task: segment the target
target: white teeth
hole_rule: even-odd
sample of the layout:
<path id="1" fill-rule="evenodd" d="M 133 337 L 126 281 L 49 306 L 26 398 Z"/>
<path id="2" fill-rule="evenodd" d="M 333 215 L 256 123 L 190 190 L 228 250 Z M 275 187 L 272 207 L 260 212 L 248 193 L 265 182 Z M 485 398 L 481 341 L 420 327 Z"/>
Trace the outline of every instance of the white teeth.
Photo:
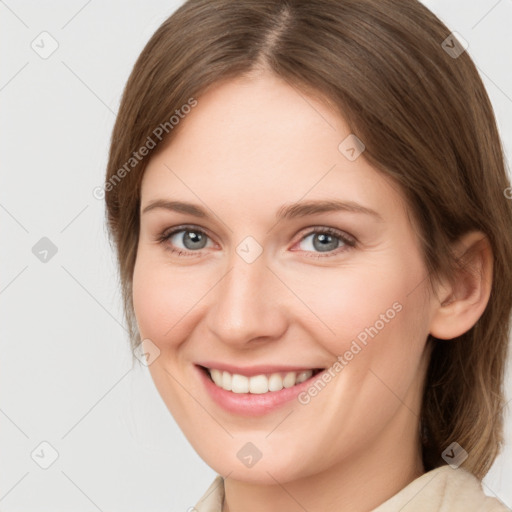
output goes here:
<path id="1" fill-rule="evenodd" d="M 296 382 L 296 373 L 294 372 L 288 372 L 283 380 L 283 386 L 286 388 L 292 387 Z"/>
<path id="2" fill-rule="evenodd" d="M 221 387 L 226 390 L 231 390 L 232 388 L 232 376 L 228 372 L 224 371 L 222 375 L 222 383 Z"/>
<path id="3" fill-rule="evenodd" d="M 296 377 L 296 382 L 297 384 L 305 381 L 306 380 L 311 377 L 312 373 L 311 371 L 303 371 L 299 373 L 298 373 Z"/>
<path id="4" fill-rule="evenodd" d="M 273 373 L 269 375 L 262 374 L 249 377 L 238 374 L 231 374 L 226 371 L 221 371 L 217 369 L 208 369 L 213 381 L 217 386 L 229 391 L 236 393 L 242 393 L 263 394 L 269 392 L 278 391 L 284 388 L 289 388 L 310 378 L 313 374 L 312 370 L 296 372 L 278 373 Z"/>
<path id="5" fill-rule="evenodd" d="M 233 374 L 231 381 L 231 390 L 235 393 L 249 393 L 249 378 L 245 376 L 237 374 Z M 228 372 L 224 372 L 225 374 Z"/>
<path id="6" fill-rule="evenodd" d="M 269 389 L 269 385 L 268 378 L 264 375 L 257 375 L 259 376 L 254 376 L 248 379 L 249 385 L 249 393 L 260 394 L 267 393 Z"/>
<path id="7" fill-rule="evenodd" d="M 216 369 L 211 369 L 210 372 L 212 379 L 215 383 L 217 386 L 222 387 L 223 379 L 223 375 L 221 371 Z"/>
<path id="8" fill-rule="evenodd" d="M 279 374 L 273 373 L 268 380 L 268 390 L 271 391 L 278 391 L 282 389 L 283 387 L 283 380 L 280 374 Z"/>

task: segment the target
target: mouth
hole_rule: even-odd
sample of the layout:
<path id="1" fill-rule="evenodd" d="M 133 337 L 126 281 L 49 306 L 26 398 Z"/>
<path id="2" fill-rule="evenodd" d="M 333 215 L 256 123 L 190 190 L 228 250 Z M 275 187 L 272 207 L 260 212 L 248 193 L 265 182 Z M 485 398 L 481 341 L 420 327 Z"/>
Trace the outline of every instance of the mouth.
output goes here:
<path id="1" fill-rule="evenodd" d="M 214 368 L 210 368 L 198 365 L 199 367 L 218 388 L 237 394 L 257 394 L 259 395 L 276 393 L 286 388 L 292 388 L 314 377 L 325 369 L 323 368 L 314 368 L 306 370 L 265 373 L 249 376 L 233 373 L 227 371 Z"/>

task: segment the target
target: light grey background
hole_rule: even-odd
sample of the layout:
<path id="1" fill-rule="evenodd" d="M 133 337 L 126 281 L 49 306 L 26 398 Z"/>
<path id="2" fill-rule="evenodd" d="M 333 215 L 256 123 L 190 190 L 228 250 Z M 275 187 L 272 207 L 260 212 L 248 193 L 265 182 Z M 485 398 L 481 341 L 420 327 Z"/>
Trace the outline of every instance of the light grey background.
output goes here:
<path id="1" fill-rule="evenodd" d="M 55 0 L 46 2 L 9 0 L 0 2 L 0 92 L 2 131 L 0 142 L 2 185 L 0 189 L 0 225 L 2 229 L 0 287 L 0 509 L 5 512 L 56 511 L 184 511 L 196 503 L 216 474 L 194 453 L 164 406 L 145 368 L 131 371 L 131 358 L 125 333 L 113 255 L 106 238 L 103 202 L 93 197 L 92 190 L 103 183 L 109 141 L 122 90 L 137 56 L 153 32 L 176 8 L 180 2 L 157 0 L 146 2 Z M 479 69 L 494 106 L 509 160 L 512 149 L 512 0 L 429 0 L 424 3 L 469 42 L 469 51 Z M 512 426 L 509 412 L 506 448 L 484 481 L 485 491 L 512 506 L 512 461 Z M 42 237 L 48 237 L 57 248 L 57 253 L 43 264 L 31 250 Z M 46 30 L 58 44 L 57 50 L 45 60 L 30 47 L 33 41 L 48 50 L 52 39 L 39 35 Z M 52 449 L 39 444 L 45 440 L 59 453 L 56 461 L 46 470 L 36 463 L 50 462 Z M 508 399 L 512 398 L 511 374 L 508 375 Z"/>

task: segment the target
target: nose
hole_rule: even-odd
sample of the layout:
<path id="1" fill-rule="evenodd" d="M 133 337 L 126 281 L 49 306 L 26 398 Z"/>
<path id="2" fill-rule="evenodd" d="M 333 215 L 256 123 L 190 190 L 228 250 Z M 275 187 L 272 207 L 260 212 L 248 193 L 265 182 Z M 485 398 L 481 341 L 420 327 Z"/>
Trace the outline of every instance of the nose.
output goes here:
<path id="1" fill-rule="evenodd" d="M 210 295 L 211 304 L 209 308 L 207 322 L 210 332 L 223 343 L 241 348 L 246 347 L 253 347 L 252 341 L 264 342 L 279 339 L 287 329 L 286 298 L 286 289 L 273 272 L 267 267 L 268 263 L 264 257 L 264 253 L 251 263 L 247 262 L 236 253 L 234 253 L 227 272 Z"/>

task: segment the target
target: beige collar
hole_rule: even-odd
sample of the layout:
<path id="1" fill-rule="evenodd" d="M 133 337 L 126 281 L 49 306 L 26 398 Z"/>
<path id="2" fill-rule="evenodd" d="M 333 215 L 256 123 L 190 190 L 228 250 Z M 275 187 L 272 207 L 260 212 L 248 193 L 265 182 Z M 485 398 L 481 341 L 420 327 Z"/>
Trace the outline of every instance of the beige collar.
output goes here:
<path id="1" fill-rule="evenodd" d="M 499 499 L 487 497 L 484 493 L 480 483 L 472 474 L 461 468 L 453 469 L 448 465 L 439 467 L 424 474 L 413 481 L 395 495 L 376 508 L 371 512 L 436 512 L 440 511 L 459 512 L 511 512 Z M 196 505 L 194 512 L 221 512 L 224 498 L 224 480 L 222 476 L 218 475 Z"/>

